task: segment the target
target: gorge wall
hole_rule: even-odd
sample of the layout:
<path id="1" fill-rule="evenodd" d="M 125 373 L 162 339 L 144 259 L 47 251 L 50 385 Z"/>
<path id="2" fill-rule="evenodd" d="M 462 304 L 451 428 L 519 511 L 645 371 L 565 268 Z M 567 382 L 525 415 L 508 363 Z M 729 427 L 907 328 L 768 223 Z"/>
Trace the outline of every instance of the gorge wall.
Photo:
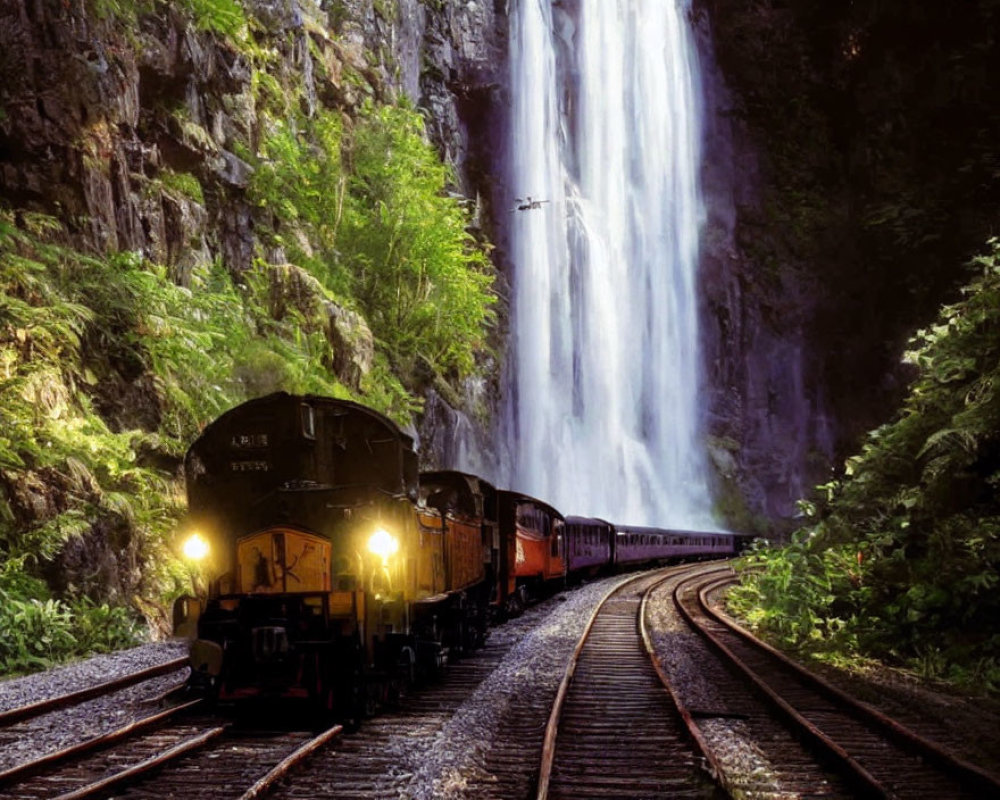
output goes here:
<path id="1" fill-rule="evenodd" d="M 279 225 L 273 212 L 248 191 L 261 145 L 274 135 L 281 111 L 304 120 L 333 111 L 348 127 L 369 105 L 407 100 L 425 111 L 428 129 L 457 175 L 459 190 L 477 204 L 473 233 L 484 233 L 493 198 L 484 167 L 499 113 L 505 27 L 493 3 L 349 2 L 277 2 L 174 4 L 17 0 L 0 6 L 0 246 L 25 269 L 0 270 L 6 294 L 0 298 L 0 393 L 0 549 L 16 587 L 24 586 L 20 570 L 45 578 L 54 590 L 114 600 L 155 597 L 163 587 L 164 550 L 178 512 L 179 443 L 194 433 L 167 420 L 173 376 L 156 372 L 157 357 L 140 339 L 170 337 L 170 315 L 143 321 L 129 303 L 163 276 L 188 293 L 221 286 L 214 264 L 228 274 L 229 298 L 256 292 L 266 306 L 244 317 L 248 337 L 269 337 L 278 349 L 250 351 L 236 375 L 224 374 L 232 362 L 200 366 L 207 394 L 234 379 L 246 395 L 271 391 L 303 364 L 283 364 L 282 351 L 306 357 L 315 336 L 332 383 L 376 405 L 408 404 L 409 392 L 426 395 L 424 440 L 440 441 L 443 458 L 454 437 L 440 423 L 455 419 L 460 396 L 442 375 L 411 369 L 405 390 L 377 354 L 372 330 L 356 309 L 336 303 L 288 253 L 312 248 L 303 229 Z M 93 258 L 93 274 L 123 281 L 120 299 L 108 285 L 98 326 L 89 308 L 61 302 L 75 291 L 55 285 L 69 270 L 84 270 Z M 33 327 L 21 319 L 50 320 L 66 312 L 82 320 L 39 359 L 45 326 Z M 171 348 L 209 347 L 217 333 L 188 343 L 178 335 Z M 263 264 L 264 286 L 249 287 L 252 266 Z"/>
<path id="2" fill-rule="evenodd" d="M 904 3 L 832 4 L 816 0 L 746 4 L 735 0 L 703 0 L 695 5 L 701 17 L 703 50 L 712 69 L 705 188 L 709 216 L 702 273 L 714 442 L 711 448 L 718 467 L 734 476 L 751 513 L 787 516 L 797 496 L 839 471 L 844 457 L 859 451 L 863 434 L 894 416 L 911 374 L 901 359 L 910 334 L 933 320 L 938 305 L 951 301 L 970 274 L 963 266 L 998 232 L 1000 189 L 1000 115 L 993 101 L 1000 82 L 1000 4 L 989 2 L 952 6 Z"/>

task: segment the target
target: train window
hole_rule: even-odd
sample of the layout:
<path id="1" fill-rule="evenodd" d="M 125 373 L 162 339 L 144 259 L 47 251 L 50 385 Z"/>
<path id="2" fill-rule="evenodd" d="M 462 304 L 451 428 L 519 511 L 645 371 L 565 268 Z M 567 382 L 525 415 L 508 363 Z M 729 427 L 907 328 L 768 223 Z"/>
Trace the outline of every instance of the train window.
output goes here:
<path id="1" fill-rule="evenodd" d="M 300 404 L 300 410 L 301 428 L 303 437 L 314 441 L 316 437 L 315 426 L 315 415 L 314 408 L 308 404 Z"/>

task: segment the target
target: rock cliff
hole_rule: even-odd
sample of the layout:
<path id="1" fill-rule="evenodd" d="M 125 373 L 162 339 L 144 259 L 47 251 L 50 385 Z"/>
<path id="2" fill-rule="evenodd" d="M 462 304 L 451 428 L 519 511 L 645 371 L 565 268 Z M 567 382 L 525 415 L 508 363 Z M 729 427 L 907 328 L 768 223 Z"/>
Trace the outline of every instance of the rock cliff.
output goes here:
<path id="1" fill-rule="evenodd" d="M 501 3 L 473 2 L 258 0 L 241 4 L 139 4 L 83 0 L 10 0 L 0 8 L 0 197 L 16 231 L 36 230 L 38 214 L 58 225 L 45 234 L 79 259 L 125 253 L 130 259 L 162 266 L 173 283 L 185 288 L 214 264 L 221 264 L 240 293 L 252 265 L 263 276 L 266 320 L 247 320 L 247 325 L 298 327 L 302 337 L 320 335 L 331 353 L 327 367 L 342 387 L 357 392 L 378 365 L 372 331 L 358 311 L 336 302 L 301 266 L 290 262 L 270 211 L 249 197 L 256 155 L 282 113 L 310 118 L 322 110 L 338 112 L 347 124 L 370 102 L 406 102 L 424 111 L 430 136 L 457 174 L 458 190 L 477 204 L 476 225 L 487 232 L 492 195 L 488 177 L 492 131 L 501 129 L 505 23 Z M 111 433 L 147 432 L 148 440 L 125 458 L 167 472 L 177 469 L 177 452 L 158 443 L 154 434 L 164 421 L 164 380 L 133 354 L 95 353 L 98 338 L 87 337 L 88 360 L 102 362 L 99 378 L 90 374 L 91 363 L 73 369 L 46 392 L 64 397 L 81 389 Z M 149 593 L 140 566 L 148 554 L 136 534 L 137 522 L 125 508 L 103 507 L 90 522 L 76 524 L 68 546 L 58 547 L 45 570 L 51 587 L 120 600 Z M 85 463 L 77 481 L 65 465 L 21 464 L 16 450 L 0 464 L 0 543 L 26 540 L 36 531 L 63 525 L 85 503 L 114 505 Z M 232 377 L 250 394 L 272 391 L 288 368 L 266 352 Z M 0 307 L 0 340 L 9 373 L 30 363 L 30 335 L 5 318 Z M 433 385 L 442 378 L 430 373 L 423 388 L 433 396 L 424 419 L 446 455 L 449 434 L 436 431 L 442 412 Z M 287 228 L 281 232 L 309 250 L 301 232 Z M 36 447 L 35 436 L 26 429 L 18 447 Z M 45 299 L 27 294 L 29 306 Z M 132 336 L 120 327 L 111 335 Z"/>

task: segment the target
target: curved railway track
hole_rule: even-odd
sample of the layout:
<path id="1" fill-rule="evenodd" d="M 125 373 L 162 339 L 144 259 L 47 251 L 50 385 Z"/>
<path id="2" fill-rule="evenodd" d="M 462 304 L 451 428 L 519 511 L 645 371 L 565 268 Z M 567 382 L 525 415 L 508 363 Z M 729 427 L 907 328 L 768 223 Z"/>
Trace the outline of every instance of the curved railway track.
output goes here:
<path id="1" fill-rule="evenodd" d="M 609 593 L 595 611 L 571 659 L 550 716 L 543 747 L 537 794 L 537 799 L 598 797 L 671 798 L 722 796 L 703 768 L 704 758 L 690 738 L 687 728 L 642 639 L 640 616 L 642 600 L 648 590 L 664 580 L 663 570 L 631 579 Z"/>
<path id="2" fill-rule="evenodd" d="M 678 608 L 692 626 L 745 682 L 823 761 L 839 771 L 855 796 L 889 798 L 969 798 L 1000 797 L 1000 780 L 955 756 L 950 752 L 830 685 L 763 643 L 711 607 L 707 595 L 734 580 L 732 576 L 718 578 L 699 575 L 678 583 L 672 592 Z"/>
<path id="3" fill-rule="evenodd" d="M 525 767 L 535 762 L 540 747 L 545 718 L 554 692 L 547 694 L 532 680 L 524 679 L 533 691 L 516 691 L 517 677 L 506 674 L 508 654 L 548 619 L 553 600 L 528 609 L 523 616 L 508 621 L 492 631 L 484 647 L 469 656 L 449 665 L 440 682 L 419 688 L 401 700 L 400 707 L 365 721 L 360 729 L 326 749 L 290 779 L 279 784 L 271 796 L 280 798 L 383 798 L 456 796 L 497 800 L 523 800 L 534 786 L 534 771 Z M 455 728 L 463 732 L 456 738 L 467 741 L 482 735 L 490 739 L 476 766 L 471 767 L 465 759 L 468 753 L 456 753 L 448 743 L 456 742 Z M 480 708 L 473 696 L 486 694 L 493 702 L 496 720 L 462 720 L 468 701 Z M 563 663 L 558 652 L 550 653 L 553 663 Z"/>

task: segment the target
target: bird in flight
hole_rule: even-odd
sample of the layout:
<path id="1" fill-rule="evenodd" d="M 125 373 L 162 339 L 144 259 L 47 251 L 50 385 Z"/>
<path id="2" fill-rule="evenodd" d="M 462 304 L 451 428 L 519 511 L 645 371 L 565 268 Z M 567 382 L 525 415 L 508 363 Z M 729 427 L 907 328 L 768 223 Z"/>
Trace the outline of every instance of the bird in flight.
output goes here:
<path id="1" fill-rule="evenodd" d="M 528 194 L 524 199 L 520 198 L 515 198 L 516 207 L 513 210 L 521 211 L 537 209 L 541 208 L 542 204 L 550 202 L 549 200 L 538 200 L 534 199 Z"/>

